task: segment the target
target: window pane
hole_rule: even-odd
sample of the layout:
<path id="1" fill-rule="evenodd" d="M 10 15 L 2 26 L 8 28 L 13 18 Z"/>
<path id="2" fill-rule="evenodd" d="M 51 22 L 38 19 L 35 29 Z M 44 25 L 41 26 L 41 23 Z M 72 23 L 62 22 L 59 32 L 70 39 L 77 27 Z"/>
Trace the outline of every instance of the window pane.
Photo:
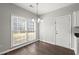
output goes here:
<path id="1" fill-rule="evenodd" d="M 12 16 L 12 46 L 14 46 L 25 43 L 26 41 L 27 43 L 27 20 L 26 19 L 22 17 Z"/>

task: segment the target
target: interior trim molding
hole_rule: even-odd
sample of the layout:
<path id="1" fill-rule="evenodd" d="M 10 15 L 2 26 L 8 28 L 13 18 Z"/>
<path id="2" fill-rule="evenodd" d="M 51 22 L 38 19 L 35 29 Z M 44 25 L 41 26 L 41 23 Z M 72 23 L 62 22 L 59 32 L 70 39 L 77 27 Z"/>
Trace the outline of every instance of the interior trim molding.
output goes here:
<path id="1" fill-rule="evenodd" d="M 33 43 L 39 40 L 34 40 L 29 42 L 28 42 L 18 46 L 12 48 L 2 52 L 0 52 L 0 55 L 7 53 L 11 51 L 22 47 Z"/>
<path id="2" fill-rule="evenodd" d="M 44 42 L 55 45 L 55 43 L 53 43 L 43 40 L 38 40 Z"/>
<path id="3" fill-rule="evenodd" d="M 55 43 L 51 43 L 47 41 L 43 40 L 41 40 L 39 41 L 45 42 L 50 44 L 57 45 Z M 73 48 L 67 48 L 73 50 L 75 49 Z M 65 48 L 65 47 L 64 46 L 64 48 Z"/>

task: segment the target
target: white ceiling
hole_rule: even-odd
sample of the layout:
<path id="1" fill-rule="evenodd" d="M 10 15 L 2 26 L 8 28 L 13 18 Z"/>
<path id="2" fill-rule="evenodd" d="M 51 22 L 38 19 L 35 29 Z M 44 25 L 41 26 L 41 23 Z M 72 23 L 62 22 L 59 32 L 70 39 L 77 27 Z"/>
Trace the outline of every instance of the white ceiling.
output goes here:
<path id="1" fill-rule="evenodd" d="M 71 5 L 73 3 L 39 3 L 38 6 L 38 14 L 40 15 L 53 11 L 63 7 Z M 37 11 L 36 7 L 36 3 L 15 3 L 15 5 L 19 6 L 27 10 L 36 14 L 36 9 Z M 33 8 L 29 7 L 30 4 L 31 6 L 32 4 Z"/>

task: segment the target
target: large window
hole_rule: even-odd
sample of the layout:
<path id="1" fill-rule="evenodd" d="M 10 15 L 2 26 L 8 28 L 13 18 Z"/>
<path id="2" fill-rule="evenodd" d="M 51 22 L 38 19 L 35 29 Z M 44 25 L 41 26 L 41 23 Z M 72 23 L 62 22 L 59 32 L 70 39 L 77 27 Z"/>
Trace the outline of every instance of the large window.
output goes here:
<path id="1" fill-rule="evenodd" d="M 25 18 L 16 16 L 12 16 L 11 19 L 11 26 L 12 30 L 11 28 L 12 37 L 12 41 L 11 39 L 12 43 L 11 41 L 12 47 L 15 46 L 22 44 L 26 42 L 31 41 L 36 39 L 35 36 L 35 31 L 36 33 L 35 28 L 35 23 L 31 21 L 33 20 L 28 20 Z"/>
<path id="2" fill-rule="evenodd" d="M 28 40 L 30 41 L 36 39 L 36 29 L 35 24 L 36 26 L 35 22 L 34 22 L 31 20 L 27 20 L 27 23 L 28 27 L 27 25 L 28 33 Z"/>

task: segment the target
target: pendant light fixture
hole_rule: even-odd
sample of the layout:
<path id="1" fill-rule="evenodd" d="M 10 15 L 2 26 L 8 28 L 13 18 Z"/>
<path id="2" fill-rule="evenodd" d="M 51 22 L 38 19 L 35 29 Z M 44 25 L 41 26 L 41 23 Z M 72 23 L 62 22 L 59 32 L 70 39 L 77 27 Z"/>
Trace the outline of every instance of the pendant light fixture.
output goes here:
<path id="1" fill-rule="evenodd" d="M 36 3 L 36 7 L 37 11 L 36 9 L 37 19 L 38 24 L 40 21 L 40 19 L 38 15 L 38 5 L 40 4 Z"/>
<path id="2" fill-rule="evenodd" d="M 38 7 L 39 3 L 36 3 L 36 17 L 37 23 L 43 22 L 43 20 L 41 20 L 38 14 Z M 32 21 L 35 22 L 35 19 L 33 18 L 32 17 Z"/>

